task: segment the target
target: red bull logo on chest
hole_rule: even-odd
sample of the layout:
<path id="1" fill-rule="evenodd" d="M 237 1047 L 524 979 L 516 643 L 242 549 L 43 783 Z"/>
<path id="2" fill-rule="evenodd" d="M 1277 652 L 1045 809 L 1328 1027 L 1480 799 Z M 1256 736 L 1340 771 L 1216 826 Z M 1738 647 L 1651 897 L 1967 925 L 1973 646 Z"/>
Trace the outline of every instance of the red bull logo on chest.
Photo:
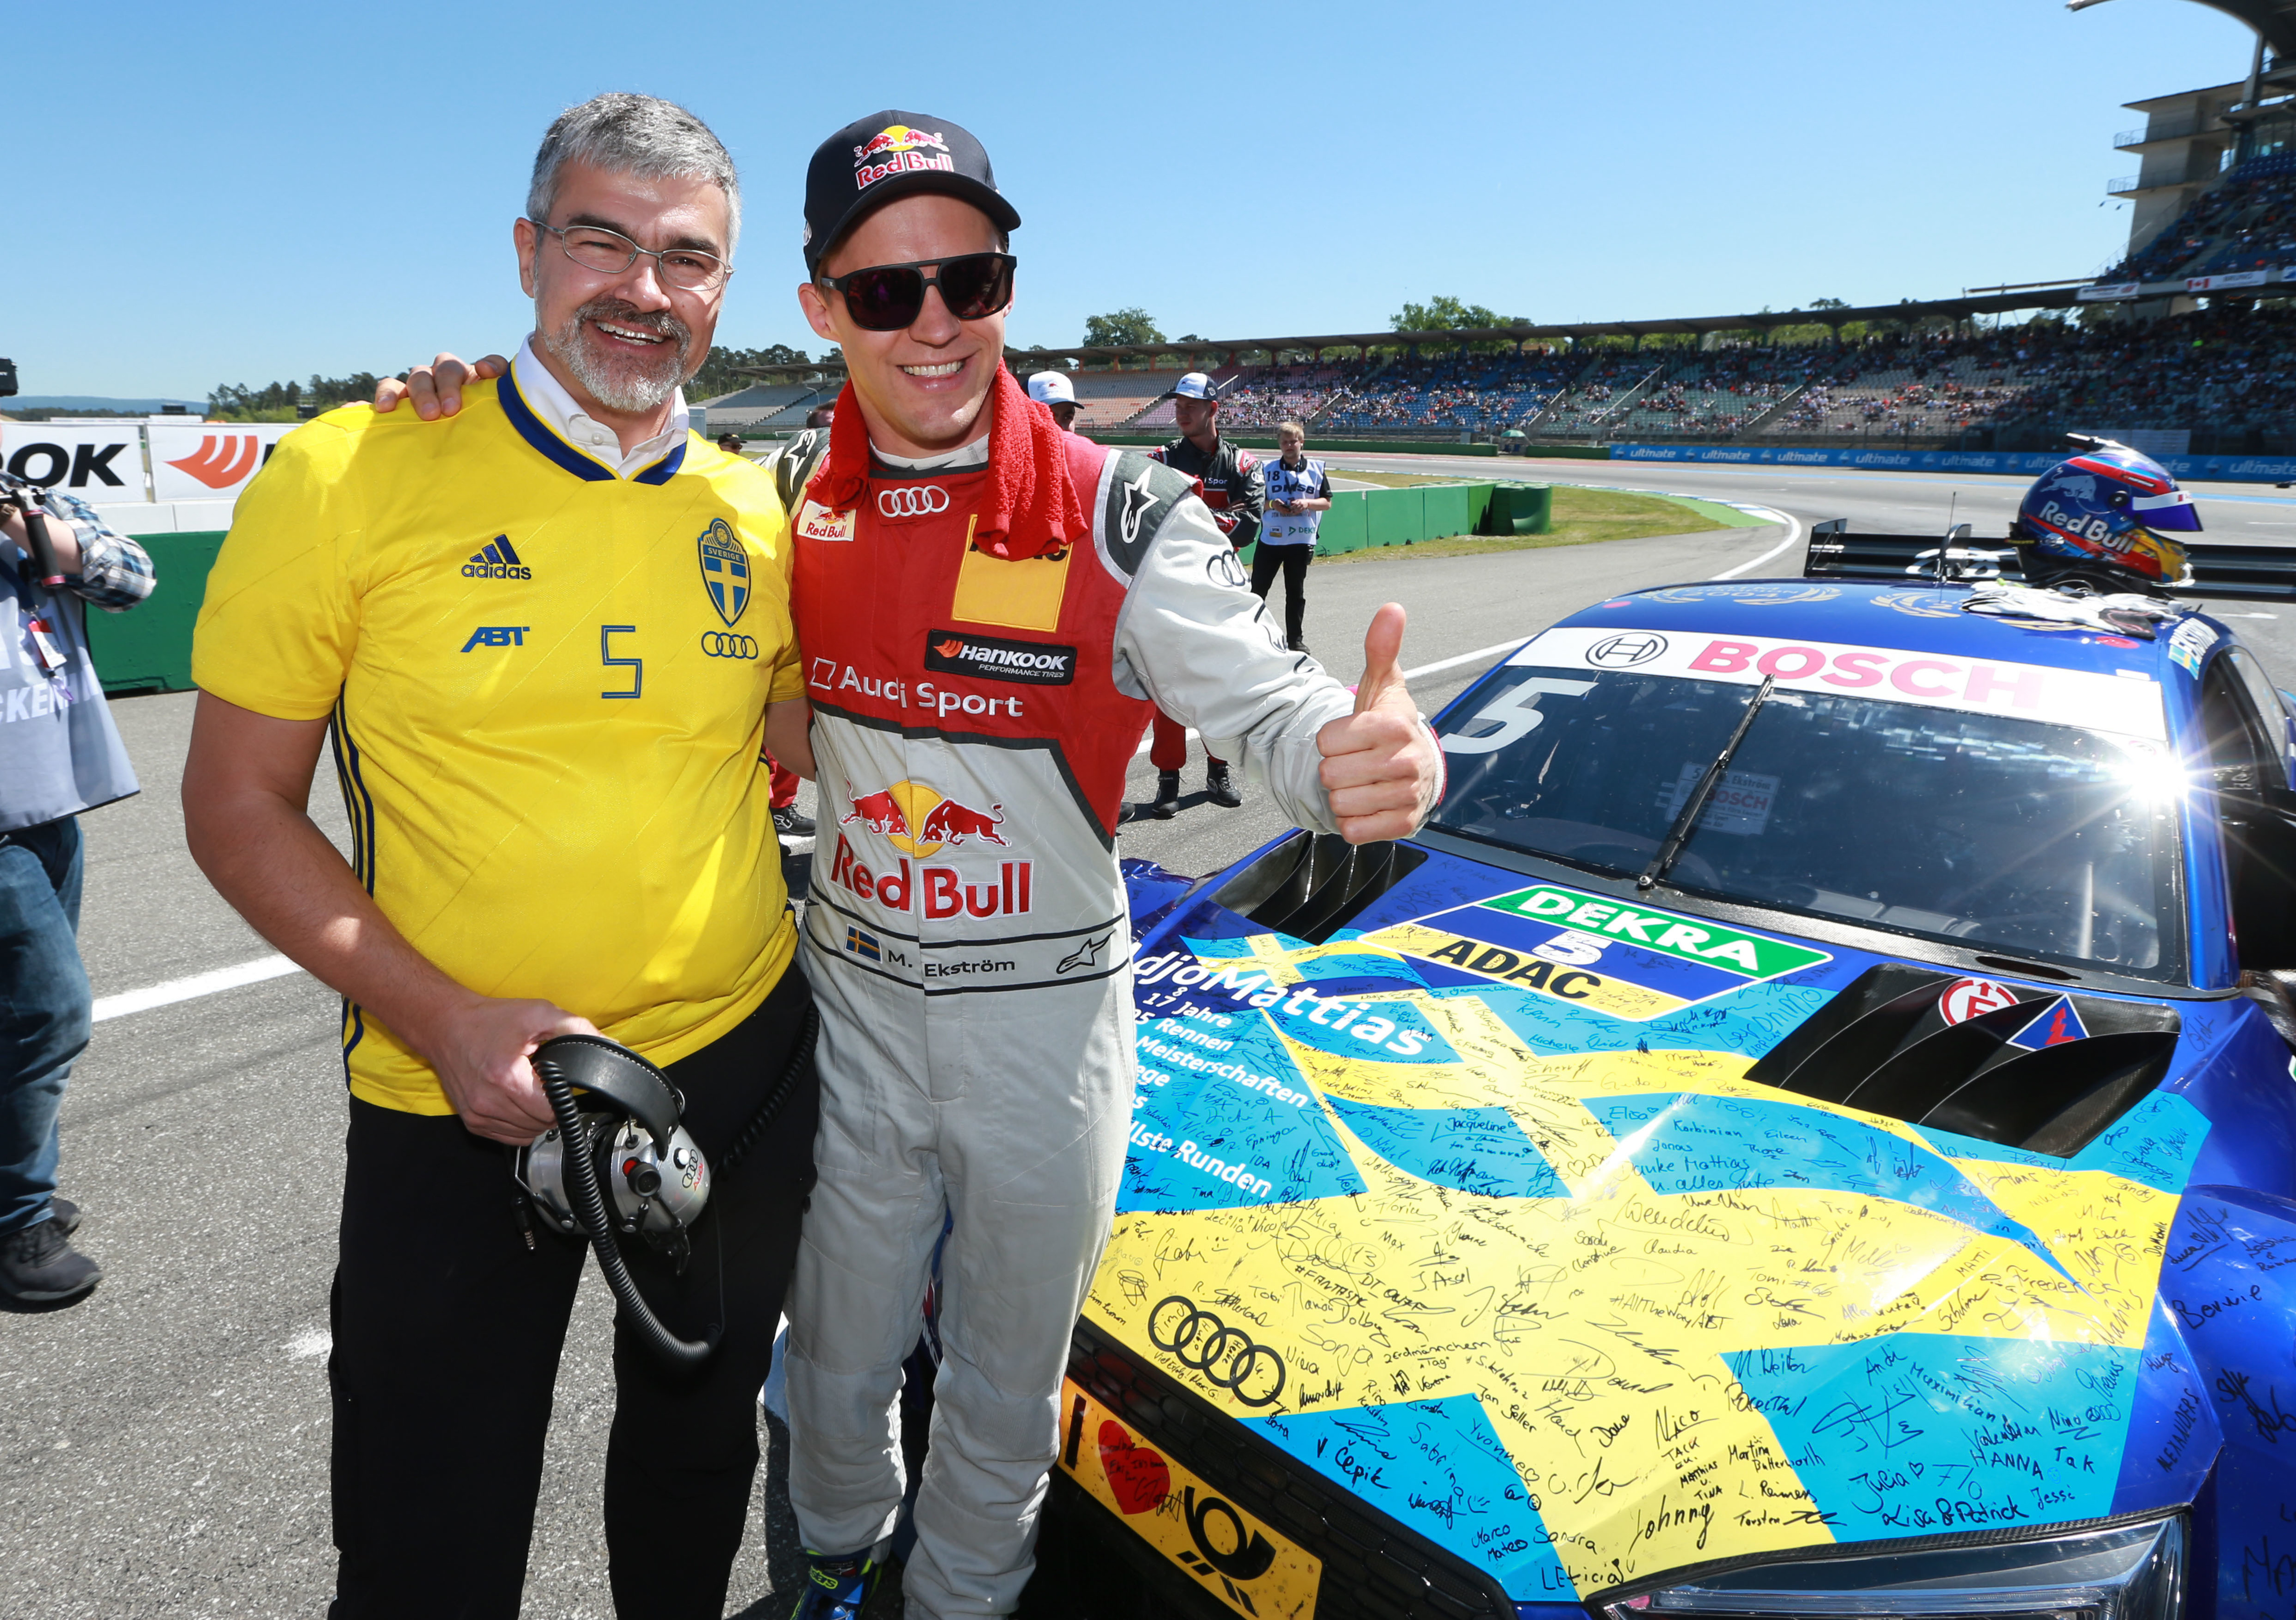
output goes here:
<path id="1" fill-rule="evenodd" d="M 891 869 L 871 869 L 846 834 L 840 832 L 828 881 L 891 910 L 920 910 L 928 921 L 1025 914 L 1031 909 L 1032 863 L 1025 859 L 997 861 L 994 880 L 984 883 L 954 866 L 927 865 L 913 870 L 908 859 L 898 859 Z M 849 812 L 839 818 L 839 826 L 855 826 L 884 841 L 901 855 L 926 859 L 944 851 L 975 846 L 1010 847 L 1000 829 L 1004 820 L 1002 804 L 979 808 L 945 795 L 925 784 L 906 780 L 879 790 L 845 795 Z"/>

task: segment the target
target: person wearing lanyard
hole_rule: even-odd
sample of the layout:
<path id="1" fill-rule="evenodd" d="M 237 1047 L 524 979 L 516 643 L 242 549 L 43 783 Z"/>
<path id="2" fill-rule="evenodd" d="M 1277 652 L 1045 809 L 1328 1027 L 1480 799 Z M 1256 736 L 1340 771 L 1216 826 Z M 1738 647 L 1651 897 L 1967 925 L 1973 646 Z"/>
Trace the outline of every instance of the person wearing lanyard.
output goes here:
<path id="1" fill-rule="evenodd" d="M 1266 514 L 1252 568 L 1251 589 L 1265 601 L 1280 570 L 1284 579 L 1287 648 L 1302 654 L 1308 650 L 1303 636 L 1304 577 L 1315 550 L 1321 514 L 1331 507 L 1330 487 L 1323 461 L 1304 456 L 1305 427 L 1298 421 L 1285 421 L 1278 427 L 1279 459 L 1265 466 Z"/>
<path id="2" fill-rule="evenodd" d="M 90 1040 L 93 994 L 77 943 L 84 865 L 78 813 L 136 794 L 139 786 L 104 700 L 86 637 L 86 605 L 121 613 L 143 601 L 153 588 L 152 563 L 141 547 L 105 527 L 92 508 L 62 491 L 43 491 L 4 474 L 0 478 L 0 1293 L 27 1303 L 53 1303 L 86 1294 L 102 1278 L 99 1267 L 68 1241 L 79 1221 L 78 1206 L 55 1194 L 60 1147 L 58 1115 L 71 1066 Z M 35 563 L 37 546 L 27 530 L 27 512 L 39 514 L 53 563 Z"/>

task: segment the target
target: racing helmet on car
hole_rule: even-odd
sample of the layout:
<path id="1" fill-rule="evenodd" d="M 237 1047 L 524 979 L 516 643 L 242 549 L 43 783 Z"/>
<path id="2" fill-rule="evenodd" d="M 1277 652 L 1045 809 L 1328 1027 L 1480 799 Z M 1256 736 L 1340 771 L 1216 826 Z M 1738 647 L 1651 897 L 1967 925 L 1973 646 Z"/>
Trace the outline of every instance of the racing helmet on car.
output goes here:
<path id="1" fill-rule="evenodd" d="M 2186 551 L 2169 533 L 2199 531 L 2202 525 L 2191 498 L 2160 464 L 2135 450 L 2110 440 L 2078 440 L 2086 448 L 2045 473 L 2026 492 L 2011 533 L 2028 580 L 2040 586 L 2082 580 L 2107 590 L 2149 590 L 2192 583 Z"/>

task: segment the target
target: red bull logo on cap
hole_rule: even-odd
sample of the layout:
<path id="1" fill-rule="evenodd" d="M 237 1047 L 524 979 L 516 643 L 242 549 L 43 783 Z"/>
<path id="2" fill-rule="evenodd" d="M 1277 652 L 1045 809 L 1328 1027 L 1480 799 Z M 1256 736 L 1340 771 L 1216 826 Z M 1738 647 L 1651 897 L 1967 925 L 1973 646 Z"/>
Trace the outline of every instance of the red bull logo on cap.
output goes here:
<path id="1" fill-rule="evenodd" d="M 865 161 L 881 152 L 900 152 L 928 146 L 945 152 L 948 150 L 940 133 L 922 130 L 905 125 L 897 124 L 886 127 L 863 144 L 855 148 L 856 161 Z"/>
<path id="2" fill-rule="evenodd" d="M 955 164 L 942 134 L 898 124 L 883 129 L 855 149 L 857 189 L 865 189 L 872 184 L 897 174 L 928 169 L 955 172 Z"/>

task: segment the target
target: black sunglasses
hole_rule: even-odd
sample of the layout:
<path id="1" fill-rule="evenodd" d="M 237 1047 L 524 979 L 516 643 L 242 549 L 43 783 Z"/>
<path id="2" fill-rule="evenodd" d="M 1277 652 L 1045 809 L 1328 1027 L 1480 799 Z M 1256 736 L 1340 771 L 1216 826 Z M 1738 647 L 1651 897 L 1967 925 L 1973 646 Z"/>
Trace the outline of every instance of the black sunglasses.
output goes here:
<path id="1" fill-rule="evenodd" d="M 820 277 L 820 284 L 842 293 L 855 325 L 870 331 L 900 331 L 913 325 L 922 312 L 927 285 L 937 285 L 951 315 L 962 321 L 980 319 L 1003 310 L 1011 301 L 1016 258 L 1004 252 L 983 252 L 945 259 L 866 267 L 834 278 Z M 933 267 L 937 273 L 930 278 L 923 272 Z"/>

